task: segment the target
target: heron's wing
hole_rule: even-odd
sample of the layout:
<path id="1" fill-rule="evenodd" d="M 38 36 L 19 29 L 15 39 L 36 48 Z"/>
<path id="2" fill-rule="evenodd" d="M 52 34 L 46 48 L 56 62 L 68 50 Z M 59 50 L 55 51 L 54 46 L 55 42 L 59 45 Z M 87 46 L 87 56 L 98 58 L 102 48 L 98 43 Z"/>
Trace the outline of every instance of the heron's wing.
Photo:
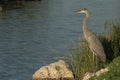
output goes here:
<path id="1" fill-rule="evenodd" d="M 102 45 L 97 37 L 94 33 L 91 33 L 91 34 L 88 38 L 89 47 L 93 50 L 98 57 L 101 57 L 99 58 L 103 60 L 101 61 L 105 61 L 106 60 L 106 56 Z"/>

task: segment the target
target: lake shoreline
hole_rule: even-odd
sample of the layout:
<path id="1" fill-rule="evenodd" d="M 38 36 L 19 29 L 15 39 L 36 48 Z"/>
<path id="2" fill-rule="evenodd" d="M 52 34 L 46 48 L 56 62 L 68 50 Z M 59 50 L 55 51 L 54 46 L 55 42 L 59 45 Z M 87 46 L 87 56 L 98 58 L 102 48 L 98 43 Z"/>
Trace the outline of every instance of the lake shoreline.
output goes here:
<path id="1" fill-rule="evenodd" d="M 3 12 L 1 11 L 11 9 L 24 7 L 26 4 L 26 2 L 31 1 L 42 1 L 40 0 L 12 0 L 14 1 L 6 0 L 2 0 L 4 1 L 0 1 L 0 12 Z"/>
<path id="2" fill-rule="evenodd" d="M 106 31 L 103 26 L 105 21 L 108 20 L 115 20 L 117 19 L 119 15 L 116 11 L 117 10 L 116 6 L 118 3 L 116 5 L 116 1 L 112 0 L 106 1 L 97 1 L 81 0 L 83 1 L 77 0 L 48 0 L 34 1 L 30 1 L 26 0 L 26 4 L 20 7 L 15 4 L 14 5 L 10 4 L 8 8 L 3 6 L 3 11 L 1 12 L 0 19 L 0 64 L 1 62 L 0 69 L 0 75 L 1 73 L 0 79 L 3 80 L 15 80 L 30 80 L 32 75 L 36 70 L 45 65 L 54 62 L 60 58 L 60 59 L 70 54 L 71 53 L 67 50 L 74 50 L 77 46 L 79 42 L 81 42 L 79 37 L 83 36 L 82 29 L 82 22 L 84 15 L 80 15 L 73 12 L 84 7 L 89 9 L 91 13 L 91 16 L 88 22 L 88 28 L 92 31 L 96 33 L 97 35 L 101 34 L 101 35 L 105 33 Z M 107 3 L 112 3 L 112 6 L 111 4 Z"/>

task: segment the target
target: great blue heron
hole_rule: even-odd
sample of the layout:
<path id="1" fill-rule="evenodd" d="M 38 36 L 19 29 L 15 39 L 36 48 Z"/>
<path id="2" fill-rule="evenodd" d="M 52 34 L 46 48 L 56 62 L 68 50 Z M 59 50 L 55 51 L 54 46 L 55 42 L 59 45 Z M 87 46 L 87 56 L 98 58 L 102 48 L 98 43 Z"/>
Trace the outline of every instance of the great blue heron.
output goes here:
<path id="1" fill-rule="evenodd" d="M 93 52 L 93 62 L 94 60 L 94 55 L 98 56 L 104 63 L 106 60 L 106 55 L 104 51 L 103 47 L 96 35 L 92 32 L 88 30 L 87 25 L 87 21 L 90 15 L 89 11 L 87 10 L 89 9 L 83 8 L 82 10 L 78 10 L 75 12 L 80 13 L 84 13 L 86 15 L 84 19 L 83 20 L 82 26 L 83 30 L 83 33 L 85 38 L 89 45 L 90 50 Z"/>

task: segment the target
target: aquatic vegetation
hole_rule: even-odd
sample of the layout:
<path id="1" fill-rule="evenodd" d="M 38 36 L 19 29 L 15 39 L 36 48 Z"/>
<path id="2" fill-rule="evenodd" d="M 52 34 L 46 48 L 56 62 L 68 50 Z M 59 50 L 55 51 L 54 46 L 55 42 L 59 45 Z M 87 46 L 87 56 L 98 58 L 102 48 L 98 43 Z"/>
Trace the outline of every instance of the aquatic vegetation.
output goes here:
<path id="1" fill-rule="evenodd" d="M 92 53 L 88 46 L 88 43 L 81 38 L 80 40 L 81 40 L 79 44 L 79 46 L 78 44 L 75 48 L 71 48 L 69 49 L 70 53 L 69 57 L 67 58 L 68 62 L 70 65 L 75 77 L 75 79 L 82 79 L 86 72 L 94 72 L 102 68 L 107 66 L 110 62 L 111 63 L 112 60 L 119 56 L 120 56 L 120 22 L 116 23 L 112 21 L 113 22 L 109 22 L 105 23 L 106 30 L 107 30 L 106 34 L 102 35 L 104 34 L 98 35 L 98 37 L 100 40 L 104 48 L 107 58 L 107 60 L 105 64 L 98 58 L 95 57 L 95 62 L 93 62 L 93 58 Z M 111 73 L 111 75 L 113 74 L 115 73 Z"/>
<path id="2" fill-rule="evenodd" d="M 120 20 L 116 22 L 116 23 L 112 21 L 108 22 L 105 23 L 105 28 L 106 26 L 107 30 L 106 34 L 102 36 L 103 35 L 99 36 L 100 40 L 102 43 L 106 53 L 108 61 L 110 61 L 114 59 L 116 57 L 120 56 Z"/>

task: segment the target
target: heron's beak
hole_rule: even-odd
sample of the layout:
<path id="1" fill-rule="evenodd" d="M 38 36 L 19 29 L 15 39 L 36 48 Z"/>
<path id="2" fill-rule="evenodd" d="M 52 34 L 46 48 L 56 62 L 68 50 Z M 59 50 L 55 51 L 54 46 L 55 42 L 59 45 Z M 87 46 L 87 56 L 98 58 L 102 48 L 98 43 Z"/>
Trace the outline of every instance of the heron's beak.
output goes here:
<path id="1" fill-rule="evenodd" d="M 73 11 L 76 13 L 81 13 L 81 10 L 75 10 L 77 11 Z"/>

